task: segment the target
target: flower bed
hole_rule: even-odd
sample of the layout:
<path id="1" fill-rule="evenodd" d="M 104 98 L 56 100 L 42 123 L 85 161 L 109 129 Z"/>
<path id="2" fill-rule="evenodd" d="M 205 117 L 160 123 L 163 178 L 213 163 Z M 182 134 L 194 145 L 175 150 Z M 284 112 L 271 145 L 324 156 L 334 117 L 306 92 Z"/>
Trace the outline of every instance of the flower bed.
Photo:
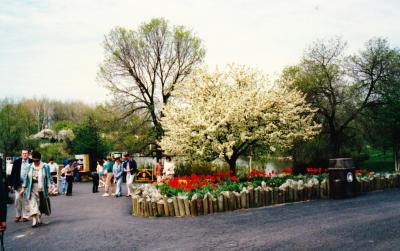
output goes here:
<path id="1" fill-rule="evenodd" d="M 305 201 L 329 197 L 328 175 L 324 174 L 300 176 L 292 176 L 288 170 L 279 174 L 267 174 L 263 171 L 254 170 L 247 177 L 240 179 L 227 173 L 217 173 L 213 175 L 196 175 L 177 177 L 170 179 L 159 185 L 132 186 L 132 215 L 146 217 L 153 216 L 175 216 L 179 217 L 205 215 L 212 213 L 267 206 L 291 202 Z M 400 187 L 400 174 L 394 173 L 379 174 L 366 171 L 356 171 L 358 193 Z"/>

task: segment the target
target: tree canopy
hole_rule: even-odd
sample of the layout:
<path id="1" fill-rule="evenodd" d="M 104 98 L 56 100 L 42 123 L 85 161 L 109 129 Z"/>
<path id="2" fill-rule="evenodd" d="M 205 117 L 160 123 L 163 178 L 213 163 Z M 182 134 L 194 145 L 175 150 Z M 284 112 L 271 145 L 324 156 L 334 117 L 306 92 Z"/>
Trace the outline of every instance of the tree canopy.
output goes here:
<path id="1" fill-rule="evenodd" d="M 166 106 L 164 110 L 165 116 L 162 120 L 162 124 L 165 129 L 165 134 L 160 143 L 165 153 L 194 158 L 209 159 L 219 157 L 229 164 L 231 171 L 235 172 L 236 159 L 249 147 L 258 142 L 263 142 L 271 151 L 290 147 L 295 139 L 310 139 L 318 133 L 320 126 L 313 121 L 315 110 L 308 105 L 300 92 L 269 84 L 260 72 L 241 66 L 229 66 L 225 72 L 217 71 L 210 73 L 204 70 L 200 70 L 177 88 L 175 94 L 177 98 Z"/>
<path id="2" fill-rule="evenodd" d="M 104 39 L 105 59 L 100 68 L 99 77 L 105 87 L 114 95 L 114 103 L 122 112 L 122 118 L 135 113 L 141 114 L 153 124 L 156 140 L 160 139 L 163 133 L 163 129 L 159 119 L 163 116 L 162 108 L 168 101 L 177 83 L 181 82 L 192 72 L 193 68 L 199 65 L 203 60 L 205 52 L 200 39 L 191 31 L 183 26 L 171 26 L 164 18 L 156 18 L 142 25 L 135 30 L 126 29 L 121 27 L 114 28 Z M 162 155 L 159 148 L 156 155 Z"/>

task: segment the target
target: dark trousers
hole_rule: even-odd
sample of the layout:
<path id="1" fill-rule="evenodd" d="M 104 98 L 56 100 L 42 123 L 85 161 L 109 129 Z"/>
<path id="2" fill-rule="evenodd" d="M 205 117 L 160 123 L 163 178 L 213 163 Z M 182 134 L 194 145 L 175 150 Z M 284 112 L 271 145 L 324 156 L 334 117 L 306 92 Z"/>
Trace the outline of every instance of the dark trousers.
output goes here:
<path id="1" fill-rule="evenodd" d="M 93 185 L 92 192 L 94 193 L 98 192 L 99 180 L 99 175 L 96 173 L 95 172 L 92 176 Z"/>
<path id="2" fill-rule="evenodd" d="M 74 176 L 66 176 L 66 180 L 68 185 L 67 187 L 67 191 L 66 195 L 72 195 L 73 178 L 73 177 Z"/>

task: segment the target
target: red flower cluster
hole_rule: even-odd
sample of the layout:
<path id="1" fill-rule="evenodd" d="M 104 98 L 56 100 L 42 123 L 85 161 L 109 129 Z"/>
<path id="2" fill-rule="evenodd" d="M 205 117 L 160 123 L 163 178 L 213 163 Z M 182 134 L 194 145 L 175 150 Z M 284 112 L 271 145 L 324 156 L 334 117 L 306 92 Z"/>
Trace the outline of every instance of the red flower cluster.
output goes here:
<path id="1" fill-rule="evenodd" d="M 320 174 L 326 172 L 326 169 L 324 168 L 319 168 L 307 167 L 306 169 L 308 173 L 315 174 Z"/>
<path id="2" fill-rule="evenodd" d="M 247 178 L 251 179 L 250 178 L 262 177 L 266 177 L 266 173 L 265 170 L 252 170 L 247 177 Z"/>
<path id="3" fill-rule="evenodd" d="M 355 170 L 355 172 L 356 174 L 361 173 L 359 174 L 365 173 L 369 173 L 369 171 L 364 169 L 359 169 Z"/>
<path id="4" fill-rule="evenodd" d="M 167 181 L 167 185 L 186 192 L 190 192 L 193 189 L 210 186 L 214 187 L 218 187 L 217 183 L 223 183 L 227 180 L 237 181 L 236 180 L 236 176 L 230 176 L 229 171 L 227 172 L 217 172 L 216 174 L 212 175 L 199 175 L 193 174 L 190 176 L 186 176 L 176 177 L 172 178 Z"/>
<path id="5" fill-rule="evenodd" d="M 289 167 L 282 169 L 282 171 L 280 172 L 287 174 L 292 174 L 293 173 L 293 169 L 290 167 Z"/>

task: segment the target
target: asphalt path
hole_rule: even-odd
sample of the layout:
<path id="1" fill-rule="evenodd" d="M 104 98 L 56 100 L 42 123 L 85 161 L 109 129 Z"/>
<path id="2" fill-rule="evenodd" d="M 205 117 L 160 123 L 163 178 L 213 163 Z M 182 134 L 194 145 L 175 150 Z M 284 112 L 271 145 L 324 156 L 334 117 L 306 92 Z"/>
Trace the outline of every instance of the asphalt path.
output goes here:
<path id="1" fill-rule="evenodd" d="M 157 217 L 149 218 L 138 218 L 130 215 L 131 202 L 129 197 L 112 198 L 91 193 L 91 183 L 75 183 L 72 197 L 61 196 L 51 197 L 53 214 L 48 217 L 44 216 L 45 225 L 35 229 L 30 227 L 31 222 L 21 223 L 14 223 L 14 206 L 9 206 L 8 221 L 8 228 L 5 234 L 5 250 L 146 250 L 400 250 L 400 189 L 381 192 L 373 192 L 353 199 L 341 200 L 322 200 L 245 210 L 186 218 Z"/>

